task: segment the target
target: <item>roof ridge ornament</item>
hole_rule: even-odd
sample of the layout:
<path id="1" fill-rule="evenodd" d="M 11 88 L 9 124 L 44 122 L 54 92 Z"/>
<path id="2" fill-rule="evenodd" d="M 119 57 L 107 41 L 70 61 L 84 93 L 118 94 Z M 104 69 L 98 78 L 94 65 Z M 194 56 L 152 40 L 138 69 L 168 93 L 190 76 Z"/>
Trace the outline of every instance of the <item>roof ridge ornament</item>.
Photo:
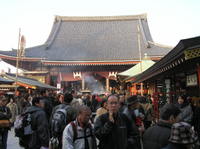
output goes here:
<path id="1" fill-rule="evenodd" d="M 164 45 L 164 44 L 157 43 L 153 41 L 148 41 L 148 43 L 153 45 L 165 48 L 173 48 L 173 46 Z"/>

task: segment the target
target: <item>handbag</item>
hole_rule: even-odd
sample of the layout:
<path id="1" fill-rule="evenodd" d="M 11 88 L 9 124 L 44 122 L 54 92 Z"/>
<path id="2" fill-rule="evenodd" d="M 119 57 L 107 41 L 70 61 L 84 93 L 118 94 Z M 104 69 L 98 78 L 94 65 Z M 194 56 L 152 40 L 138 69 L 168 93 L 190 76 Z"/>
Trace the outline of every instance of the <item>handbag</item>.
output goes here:
<path id="1" fill-rule="evenodd" d="M 11 123 L 10 124 L 10 120 L 0 120 L 0 128 L 6 128 L 10 127 Z"/>

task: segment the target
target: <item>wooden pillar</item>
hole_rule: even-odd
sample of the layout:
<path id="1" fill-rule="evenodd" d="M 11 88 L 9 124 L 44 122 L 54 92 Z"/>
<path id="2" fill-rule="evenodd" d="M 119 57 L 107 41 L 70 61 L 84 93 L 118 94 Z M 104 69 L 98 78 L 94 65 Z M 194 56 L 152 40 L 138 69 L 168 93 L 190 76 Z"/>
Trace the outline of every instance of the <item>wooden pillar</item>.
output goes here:
<path id="1" fill-rule="evenodd" d="M 198 77 L 198 81 L 199 93 L 199 97 L 200 95 L 200 65 L 198 65 L 197 68 Z"/>
<path id="2" fill-rule="evenodd" d="M 109 78 L 106 78 L 106 91 L 109 91 L 110 86 L 109 83 Z"/>
<path id="3" fill-rule="evenodd" d="M 45 81 L 45 83 L 50 85 L 50 73 L 48 73 L 45 78 L 46 78 Z"/>

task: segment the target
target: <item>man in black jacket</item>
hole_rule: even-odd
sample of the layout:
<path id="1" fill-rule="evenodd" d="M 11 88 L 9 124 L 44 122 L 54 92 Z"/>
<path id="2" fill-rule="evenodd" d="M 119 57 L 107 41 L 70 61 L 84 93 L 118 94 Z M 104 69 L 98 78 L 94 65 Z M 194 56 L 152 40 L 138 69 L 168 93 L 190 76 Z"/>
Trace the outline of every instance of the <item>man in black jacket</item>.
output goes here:
<path id="1" fill-rule="evenodd" d="M 49 127 L 47 118 L 45 113 L 43 109 L 42 108 L 41 100 L 43 100 L 39 97 L 34 97 L 32 101 L 32 106 L 27 108 L 28 109 L 24 112 L 27 113 L 31 113 L 31 127 L 33 131 L 33 132 L 30 137 L 28 141 L 28 149 L 35 149 L 48 148 L 49 142 Z"/>
<path id="2" fill-rule="evenodd" d="M 99 149 L 126 149 L 130 148 L 134 149 L 135 148 L 133 144 L 134 144 L 134 138 L 136 135 L 132 128 L 131 123 L 127 117 L 123 114 L 119 112 L 118 113 L 119 107 L 119 101 L 118 97 L 114 95 L 109 95 L 107 103 L 108 113 L 102 115 L 98 117 L 94 124 L 95 134 L 99 141 Z"/>
<path id="3" fill-rule="evenodd" d="M 9 120 L 10 119 L 12 115 L 10 109 L 7 107 L 6 106 L 7 101 L 5 97 L 4 96 L 0 96 L 0 120 L 6 120 L 8 122 L 8 126 L 2 126 L 4 125 L 0 126 L 0 149 L 7 149 L 7 145 L 8 131 L 10 129 Z"/>
<path id="4" fill-rule="evenodd" d="M 173 104 L 166 104 L 161 110 L 160 117 L 160 121 L 155 125 L 147 129 L 143 136 L 143 143 L 144 149 L 150 149 L 148 148 L 155 149 L 160 149 L 168 144 L 169 136 L 170 138 L 171 128 L 172 124 L 177 122 L 178 120 L 178 115 L 180 112 L 180 110 Z"/>

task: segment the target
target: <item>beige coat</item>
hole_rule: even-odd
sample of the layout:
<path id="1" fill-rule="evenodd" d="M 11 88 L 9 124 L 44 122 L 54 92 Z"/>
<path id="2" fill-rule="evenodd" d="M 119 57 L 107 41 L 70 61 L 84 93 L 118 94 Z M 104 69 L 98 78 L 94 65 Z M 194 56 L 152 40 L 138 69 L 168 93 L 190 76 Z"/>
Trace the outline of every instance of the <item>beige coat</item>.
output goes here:
<path id="1" fill-rule="evenodd" d="M 15 120 L 17 115 L 18 115 L 18 109 L 16 104 L 14 103 L 9 103 L 8 102 L 7 107 L 9 107 L 10 110 L 12 115 L 11 120 L 10 118 L 11 123 L 14 123 Z"/>
<path id="2" fill-rule="evenodd" d="M 95 122 L 98 116 L 99 118 L 99 116 L 108 112 L 107 109 L 106 109 L 102 107 L 98 109 L 97 108 L 96 115 L 94 120 Z"/>

